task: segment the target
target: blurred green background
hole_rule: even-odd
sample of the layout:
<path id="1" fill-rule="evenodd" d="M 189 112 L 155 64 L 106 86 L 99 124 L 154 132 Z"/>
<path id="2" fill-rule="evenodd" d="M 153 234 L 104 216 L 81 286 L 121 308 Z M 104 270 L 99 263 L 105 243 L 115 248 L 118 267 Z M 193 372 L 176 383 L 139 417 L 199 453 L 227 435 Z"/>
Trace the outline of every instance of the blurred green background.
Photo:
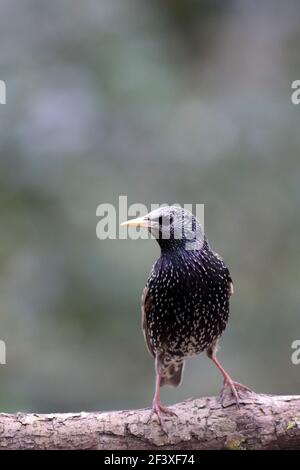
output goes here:
<path id="1" fill-rule="evenodd" d="M 300 107 L 291 104 L 291 82 L 300 78 L 300 5 L 298 1 L 134 0 L 0 0 L 0 78 L 7 83 L 7 105 L 0 105 L 0 338 L 7 343 L 7 364 L 0 366 L 0 410 L 5 411 L 28 410 L 42 412 L 112 409 L 149 406 L 154 388 L 154 366 L 144 344 L 140 326 L 140 296 L 151 266 L 160 252 L 154 240 L 98 240 L 96 236 L 96 207 L 103 202 L 117 204 L 120 193 L 128 196 L 128 203 L 205 203 L 205 230 L 213 248 L 223 256 L 230 268 L 235 284 L 230 323 L 222 340 L 219 358 L 235 379 L 262 393 L 300 394 L 300 368 L 291 363 L 291 341 L 300 338 L 299 304 L 300 168 Z M 188 361 L 183 384 L 178 390 L 163 388 L 162 399 L 168 403 L 206 394 L 217 395 L 221 386 L 221 376 L 203 355 Z"/>

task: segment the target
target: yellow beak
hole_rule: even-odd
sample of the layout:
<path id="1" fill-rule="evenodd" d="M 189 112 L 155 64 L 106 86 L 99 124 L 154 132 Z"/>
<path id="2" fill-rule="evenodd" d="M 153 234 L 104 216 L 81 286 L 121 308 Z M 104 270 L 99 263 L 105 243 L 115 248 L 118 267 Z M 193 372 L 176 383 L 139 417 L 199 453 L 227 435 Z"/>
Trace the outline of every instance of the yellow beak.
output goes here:
<path id="1" fill-rule="evenodd" d="M 126 221 L 120 224 L 122 226 L 136 226 L 145 227 L 149 227 L 149 221 L 143 216 L 144 217 L 140 217 L 130 220 Z"/>

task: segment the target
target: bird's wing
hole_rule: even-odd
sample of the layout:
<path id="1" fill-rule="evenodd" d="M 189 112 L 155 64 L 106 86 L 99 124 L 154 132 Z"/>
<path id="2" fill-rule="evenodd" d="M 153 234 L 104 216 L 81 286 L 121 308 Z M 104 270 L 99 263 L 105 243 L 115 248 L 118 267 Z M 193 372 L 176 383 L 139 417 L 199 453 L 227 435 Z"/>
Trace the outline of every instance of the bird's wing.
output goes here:
<path id="1" fill-rule="evenodd" d="M 148 351 L 154 358 L 155 356 L 155 352 L 154 354 L 153 348 L 150 342 L 149 333 L 148 335 L 147 318 L 148 314 L 152 305 L 153 301 L 152 297 L 150 296 L 148 287 L 146 286 L 143 291 L 141 304 L 142 316 L 142 328 L 144 336 Z"/>
<path id="2" fill-rule="evenodd" d="M 229 270 L 226 266 L 226 268 L 228 272 L 228 277 L 229 285 L 228 283 L 229 289 L 229 294 L 230 296 L 233 295 L 235 290 L 234 289 L 234 284 Z"/>

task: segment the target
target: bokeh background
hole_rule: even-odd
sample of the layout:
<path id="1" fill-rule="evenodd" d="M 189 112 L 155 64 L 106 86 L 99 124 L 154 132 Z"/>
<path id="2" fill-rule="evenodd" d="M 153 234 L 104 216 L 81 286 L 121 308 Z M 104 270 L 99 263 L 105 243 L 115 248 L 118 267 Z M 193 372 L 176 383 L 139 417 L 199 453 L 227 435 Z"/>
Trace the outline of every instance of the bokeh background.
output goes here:
<path id="1" fill-rule="evenodd" d="M 7 364 L 0 366 L 0 410 L 5 411 L 28 410 L 40 412 L 117 409 L 149 406 L 154 386 L 153 362 L 146 350 L 140 328 L 140 296 L 151 266 L 160 252 L 154 240 L 98 240 L 96 236 L 96 207 L 103 202 L 117 205 L 119 195 L 128 195 L 128 203 L 205 203 L 205 230 L 214 249 L 223 255 L 232 272 L 236 292 L 232 300 L 231 319 L 218 356 L 233 377 L 260 392 L 279 394 L 300 394 L 300 368 L 291 363 L 291 342 L 300 338 L 299 240 L 300 234 L 300 108 L 291 103 L 291 82 L 300 78 L 300 5 L 298 1 L 232 0 L 84 0 L 0 0 L 0 78 L 7 83 L 7 105 L 0 105 L 0 336 L 7 344 Z M 222 379 L 204 355 L 188 361 L 183 384 L 178 390 L 163 389 L 162 398 L 167 404 L 193 396 L 217 395 Z"/>

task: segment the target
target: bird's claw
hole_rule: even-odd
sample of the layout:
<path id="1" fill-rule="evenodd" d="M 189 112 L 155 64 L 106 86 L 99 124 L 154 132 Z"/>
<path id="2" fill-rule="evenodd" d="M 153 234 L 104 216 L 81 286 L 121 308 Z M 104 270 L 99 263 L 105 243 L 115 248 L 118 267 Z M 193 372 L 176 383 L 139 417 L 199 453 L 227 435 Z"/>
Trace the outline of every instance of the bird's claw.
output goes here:
<path id="1" fill-rule="evenodd" d="M 147 422 L 148 423 L 150 422 L 153 415 L 156 415 L 161 428 L 165 434 L 168 434 L 167 431 L 165 424 L 165 420 L 163 415 L 176 416 L 177 418 L 177 414 L 174 411 L 167 407 L 165 407 L 158 403 L 154 403 L 152 408 L 150 414 L 149 418 Z"/>
<path id="2" fill-rule="evenodd" d="M 238 382 L 236 382 L 230 379 L 225 379 L 224 382 L 220 395 L 222 406 L 224 406 L 224 402 L 226 394 L 226 389 L 229 388 L 235 400 L 236 405 L 239 410 L 240 407 L 240 396 L 238 392 L 241 391 L 246 391 L 251 392 L 251 389 L 244 385 Z"/>

